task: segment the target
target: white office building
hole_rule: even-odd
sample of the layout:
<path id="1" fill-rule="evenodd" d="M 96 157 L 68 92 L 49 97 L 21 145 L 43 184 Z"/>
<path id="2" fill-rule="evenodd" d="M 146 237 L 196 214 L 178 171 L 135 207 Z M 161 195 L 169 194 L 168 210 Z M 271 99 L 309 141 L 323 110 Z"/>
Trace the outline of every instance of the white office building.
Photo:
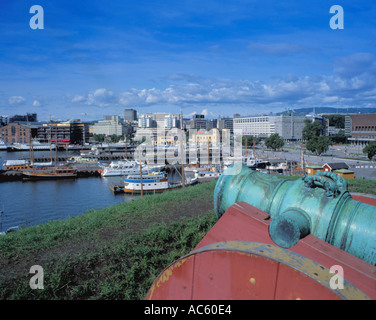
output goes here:
<path id="1" fill-rule="evenodd" d="M 235 134 L 249 135 L 258 137 L 263 138 L 267 138 L 272 134 L 277 133 L 285 140 L 302 140 L 302 131 L 304 127 L 304 120 L 307 118 L 303 116 L 286 116 L 282 115 L 280 116 L 253 116 L 237 117 L 233 119 L 233 125 Z"/>
<path id="2" fill-rule="evenodd" d="M 123 134 L 123 125 L 120 121 L 120 120 L 119 116 L 114 115 L 116 116 L 105 116 L 105 120 L 101 120 L 94 124 L 92 128 L 93 132 L 93 134 L 104 134 L 107 136 L 115 135 L 120 136 L 124 135 Z"/>

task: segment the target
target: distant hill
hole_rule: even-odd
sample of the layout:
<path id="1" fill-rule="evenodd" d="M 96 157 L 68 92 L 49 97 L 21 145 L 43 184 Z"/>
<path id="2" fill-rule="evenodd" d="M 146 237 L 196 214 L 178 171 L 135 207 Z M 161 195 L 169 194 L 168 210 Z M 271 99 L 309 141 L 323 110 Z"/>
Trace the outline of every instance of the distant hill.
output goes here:
<path id="1" fill-rule="evenodd" d="M 355 108 L 357 107 L 349 108 L 342 108 L 322 107 L 315 107 L 315 110 L 316 114 L 326 113 L 327 114 L 361 114 L 372 113 L 376 113 L 376 107 L 374 108 Z M 301 108 L 299 109 L 294 109 L 294 115 L 301 116 L 303 116 L 313 112 L 313 108 Z M 289 112 L 290 111 L 283 111 L 285 112 L 280 112 L 276 114 L 278 115 L 285 114 Z"/>

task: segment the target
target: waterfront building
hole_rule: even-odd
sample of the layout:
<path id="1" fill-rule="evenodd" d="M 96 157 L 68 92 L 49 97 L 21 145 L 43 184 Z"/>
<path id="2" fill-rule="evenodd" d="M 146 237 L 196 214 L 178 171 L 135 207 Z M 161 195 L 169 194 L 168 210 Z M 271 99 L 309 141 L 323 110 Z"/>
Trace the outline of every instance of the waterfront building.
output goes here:
<path id="1" fill-rule="evenodd" d="M 214 128 L 209 131 L 205 131 L 201 130 L 201 131 L 190 130 L 189 141 L 190 144 L 201 144 L 212 145 L 219 144 L 220 142 L 220 134 L 218 129 Z"/>
<path id="2" fill-rule="evenodd" d="M 93 130 L 93 134 L 103 134 L 107 136 L 115 135 L 118 136 L 122 136 L 124 132 L 123 131 L 123 125 L 120 121 L 120 120 L 119 116 L 115 115 L 110 115 L 112 116 L 106 116 L 105 115 L 104 120 L 100 120 L 98 121 L 92 126 Z"/>
<path id="3" fill-rule="evenodd" d="M 79 120 L 71 120 L 66 122 L 54 123 L 46 123 L 38 127 L 38 140 L 42 143 L 49 143 L 50 141 L 55 144 L 62 145 L 77 144 L 82 145 L 85 143 L 89 142 L 89 125 Z"/>
<path id="4" fill-rule="evenodd" d="M 347 140 L 353 145 L 359 145 L 363 147 L 367 145 L 372 141 L 376 141 L 376 112 L 371 114 L 359 114 L 349 115 L 345 117 L 345 134 L 352 136 Z"/>
<path id="5" fill-rule="evenodd" d="M 12 122 L 0 128 L 0 140 L 4 141 L 4 142 L 9 144 L 16 143 L 30 143 L 31 133 L 31 132 L 30 128 L 26 125 Z"/>
<path id="6" fill-rule="evenodd" d="M 277 133 L 285 140 L 302 140 L 302 132 L 305 125 L 304 120 L 307 118 L 303 116 L 284 116 L 286 115 L 274 116 L 266 115 L 264 116 L 251 116 L 235 117 L 233 120 L 233 129 L 234 131 L 243 135 L 249 135 L 258 137 L 263 138 L 267 138 L 272 134 Z"/>

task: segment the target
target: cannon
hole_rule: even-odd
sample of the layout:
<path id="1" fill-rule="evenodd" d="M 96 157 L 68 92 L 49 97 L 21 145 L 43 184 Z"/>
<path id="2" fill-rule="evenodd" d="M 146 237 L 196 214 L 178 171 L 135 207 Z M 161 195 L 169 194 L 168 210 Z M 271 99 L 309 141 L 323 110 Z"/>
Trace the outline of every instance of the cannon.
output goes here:
<path id="1" fill-rule="evenodd" d="M 218 180 L 214 192 L 214 209 L 219 220 L 229 207 L 236 203 L 243 201 L 269 214 L 271 219 L 269 226 L 269 234 L 274 243 L 283 248 L 293 248 L 299 240 L 310 234 L 372 265 L 376 265 L 376 207 L 353 199 L 348 190 L 347 181 L 335 173 L 327 172 L 318 172 L 314 175 L 306 176 L 294 181 L 285 178 L 265 174 L 252 170 L 241 164 L 236 163 L 223 172 Z"/>
<path id="2" fill-rule="evenodd" d="M 283 300 L 287 299 L 328 300 L 340 299 L 361 300 L 376 299 L 376 269 L 375 265 L 376 241 L 376 201 L 369 196 L 353 196 L 348 192 L 346 180 L 332 173 L 321 172 L 313 176 L 306 176 L 295 181 L 286 178 L 266 175 L 236 163 L 223 172 L 216 185 L 214 192 L 214 211 L 219 219 L 193 250 L 172 263 L 163 270 L 151 286 L 146 297 L 151 300 L 175 299 L 182 300 L 258 300 Z"/>

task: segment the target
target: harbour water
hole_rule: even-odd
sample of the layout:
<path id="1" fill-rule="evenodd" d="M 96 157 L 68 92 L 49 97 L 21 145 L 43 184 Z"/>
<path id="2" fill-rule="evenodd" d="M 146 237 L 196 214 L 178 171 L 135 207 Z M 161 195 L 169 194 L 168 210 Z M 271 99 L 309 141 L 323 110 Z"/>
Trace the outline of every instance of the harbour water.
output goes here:
<path id="1" fill-rule="evenodd" d="M 24 181 L 0 182 L 0 211 L 5 211 L 0 217 L 0 223 L 1 231 L 5 231 L 9 228 L 17 226 L 30 226 L 44 223 L 50 220 L 66 219 L 67 217 L 80 215 L 90 209 L 98 209 L 134 199 L 139 196 L 120 194 L 113 194 L 109 187 L 111 183 L 117 183 L 121 181 L 121 177 L 95 177 L 74 179 L 45 181 Z M 28 152 L 8 152 L 0 151 L 0 161 L 2 165 L 5 160 L 17 159 L 30 156 Z M 37 156 L 49 156 L 49 151 L 35 152 Z M 61 157 L 68 154 L 65 152 L 61 152 Z"/>

